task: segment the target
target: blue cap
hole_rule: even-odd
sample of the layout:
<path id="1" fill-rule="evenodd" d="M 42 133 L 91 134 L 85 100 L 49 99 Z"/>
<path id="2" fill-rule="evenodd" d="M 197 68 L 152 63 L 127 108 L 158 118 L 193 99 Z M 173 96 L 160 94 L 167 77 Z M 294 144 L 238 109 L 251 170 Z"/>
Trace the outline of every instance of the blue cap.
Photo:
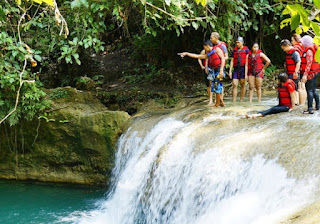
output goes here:
<path id="1" fill-rule="evenodd" d="M 241 42 L 244 43 L 244 42 L 243 38 L 239 36 L 237 39 L 237 42 Z"/>

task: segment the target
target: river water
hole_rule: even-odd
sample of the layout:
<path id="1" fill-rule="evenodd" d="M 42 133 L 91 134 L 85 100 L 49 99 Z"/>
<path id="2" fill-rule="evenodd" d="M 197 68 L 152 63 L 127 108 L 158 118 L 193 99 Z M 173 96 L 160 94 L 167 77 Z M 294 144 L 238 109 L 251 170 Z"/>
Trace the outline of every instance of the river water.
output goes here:
<path id="1" fill-rule="evenodd" d="M 137 115 L 130 126 L 119 140 L 112 186 L 104 196 L 99 192 L 71 192 L 70 202 L 64 205 L 56 204 L 58 211 L 42 210 L 43 214 L 48 213 L 51 222 L 41 218 L 42 223 L 120 224 L 203 224 L 207 223 L 228 224 L 246 224 L 279 223 L 294 212 L 315 201 L 319 194 L 320 152 L 320 115 L 317 111 L 314 115 L 301 115 L 302 108 L 295 112 L 279 114 L 252 120 L 242 119 L 242 115 L 248 112 L 253 113 L 266 108 L 277 103 L 275 99 L 265 99 L 261 105 L 248 105 L 248 103 L 229 103 L 227 108 L 211 109 L 199 103 L 180 110 L 151 112 Z M 40 210 L 36 204 L 32 209 Z"/>

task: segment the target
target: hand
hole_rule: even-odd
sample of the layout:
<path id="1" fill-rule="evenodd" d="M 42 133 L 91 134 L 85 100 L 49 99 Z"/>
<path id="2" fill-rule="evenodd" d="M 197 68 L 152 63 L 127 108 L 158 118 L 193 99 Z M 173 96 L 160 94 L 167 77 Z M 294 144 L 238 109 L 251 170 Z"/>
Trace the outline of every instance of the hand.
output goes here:
<path id="1" fill-rule="evenodd" d="M 304 74 L 301 81 L 305 83 L 307 82 L 307 76 L 305 75 Z"/>
<path id="2" fill-rule="evenodd" d="M 229 78 L 232 79 L 232 72 L 229 72 Z"/>
<path id="3" fill-rule="evenodd" d="M 219 74 L 219 79 L 223 79 L 224 75 L 223 71 L 220 71 Z"/>
<path id="4" fill-rule="evenodd" d="M 293 74 L 293 79 L 297 79 L 298 78 L 298 74 L 299 73 L 295 72 Z"/>
<path id="5" fill-rule="evenodd" d="M 187 52 L 181 52 L 183 53 L 178 53 L 179 57 L 180 55 L 182 59 L 183 58 L 186 56 L 187 56 Z"/>
<path id="6" fill-rule="evenodd" d="M 207 69 L 205 67 L 205 66 L 202 65 L 201 68 L 203 70 Z"/>
<path id="7" fill-rule="evenodd" d="M 259 72 L 258 77 L 263 78 L 263 77 L 265 70 L 266 69 L 262 69 L 260 73 Z"/>
<path id="8" fill-rule="evenodd" d="M 208 68 L 205 68 L 206 75 L 207 74 L 209 74 L 209 72 Z"/>
<path id="9" fill-rule="evenodd" d="M 248 81 L 248 75 L 245 75 L 245 80 Z"/>

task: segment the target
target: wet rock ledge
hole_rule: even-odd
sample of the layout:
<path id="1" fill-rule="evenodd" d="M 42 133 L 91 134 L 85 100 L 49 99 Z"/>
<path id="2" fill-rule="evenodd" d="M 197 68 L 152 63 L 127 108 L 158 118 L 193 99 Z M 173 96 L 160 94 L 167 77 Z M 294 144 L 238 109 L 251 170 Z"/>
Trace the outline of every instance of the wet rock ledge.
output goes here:
<path id="1" fill-rule="evenodd" d="M 5 125 L 0 125 L 0 179 L 28 180 L 37 181 L 80 184 L 89 185 L 108 185 L 110 174 L 114 164 L 114 159 L 117 139 L 124 125 L 130 117 L 126 112 L 116 111 L 108 111 L 107 108 L 94 98 L 90 92 L 81 92 L 73 88 L 60 88 L 54 90 L 48 91 L 48 94 L 54 102 L 51 110 L 43 116 L 30 122 L 24 122 L 13 127 Z"/>

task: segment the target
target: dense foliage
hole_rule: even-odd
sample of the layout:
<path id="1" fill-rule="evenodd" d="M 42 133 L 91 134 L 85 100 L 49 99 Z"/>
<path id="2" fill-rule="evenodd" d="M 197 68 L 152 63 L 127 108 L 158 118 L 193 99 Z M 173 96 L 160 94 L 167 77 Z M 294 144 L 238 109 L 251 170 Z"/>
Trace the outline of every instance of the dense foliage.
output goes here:
<path id="1" fill-rule="evenodd" d="M 48 86 L 53 87 L 73 84 L 87 64 L 91 54 L 102 52 L 107 54 L 110 49 L 105 48 L 110 45 L 126 50 L 135 55 L 135 60 L 145 61 L 147 66 L 151 65 L 164 68 L 176 65 L 176 52 L 181 50 L 200 51 L 202 41 L 208 38 L 211 31 L 218 31 L 223 41 L 230 43 L 229 49 L 233 48 L 235 36 L 242 35 L 248 44 L 258 40 L 267 54 L 274 58 L 273 62 L 281 64 L 281 48 L 275 48 L 276 39 L 283 38 L 289 38 L 290 34 L 285 31 L 283 36 L 280 29 L 290 24 L 291 28 L 297 32 L 308 32 L 312 30 L 315 35 L 320 36 L 320 30 L 318 26 L 319 1 L 302 1 L 298 4 L 293 1 L 287 1 L 283 3 L 279 0 L 272 1 L 264 0 L 174 0 L 72 0 L 68 1 L 58 0 L 1 0 L 0 7 L 0 120 L 17 106 L 17 110 L 6 120 L 12 125 L 16 124 L 21 118 L 31 119 L 38 113 L 49 107 L 50 102 L 44 99 L 43 83 L 55 83 Z M 51 66 L 55 72 L 50 76 L 42 77 Z M 20 89 L 20 94 L 18 104 L 16 100 Z M 290 18 L 282 19 L 290 14 Z M 59 81 L 51 82 L 54 78 Z"/>
<path id="2" fill-rule="evenodd" d="M 79 48 L 88 49 L 92 48 L 96 52 L 104 50 L 103 43 L 100 39 L 100 35 L 105 29 L 105 25 L 102 18 L 105 14 L 103 11 L 105 6 L 93 3 L 89 5 L 87 1 L 64 1 L 60 11 L 67 9 L 65 19 L 60 13 L 57 8 L 45 5 L 38 5 L 31 1 L 22 1 L 6 0 L 0 4 L 0 83 L 1 87 L 0 98 L 0 120 L 5 117 L 8 113 L 13 111 L 17 102 L 16 99 L 20 99 L 15 112 L 8 118 L 8 122 L 12 125 L 16 124 L 21 118 L 27 119 L 31 119 L 40 111 L 42 111 L 49 107 L 50 102 L 42 99 L 45 95 L 39 77 L 41 74 L 42 68 L 52 63 L 58 63 L 63 60 L 66 63 L 74 63 L 81 64 L 79 57 Z M 67 24 L 71 28 L 70 33 Z M 46 4 L 51 1 L 45 0 Z M 16 98 L 19 93 L 20 97 Z"/>
<path id="3" fill-rule="evenodd" d="M 281 14 L 285 15 L 289 15 L 291 17 L 284 19 L 281 23 L 281 28 L 290 25 L 291 31 L 294 31 L 299 34 L 305 33 L 311 35 L 314 39 L 314 43 L 319 46 L 320 44 L 320 29 L 319 25 L 320 19 L 319 15 L 320 11 L 320 0 L 309 1 L 303 2 L 298 4 L 294 2 L 288 4 Z M 317 51 L 315 56 L 317 61 L 320 62 L 320 47 Z"/>

